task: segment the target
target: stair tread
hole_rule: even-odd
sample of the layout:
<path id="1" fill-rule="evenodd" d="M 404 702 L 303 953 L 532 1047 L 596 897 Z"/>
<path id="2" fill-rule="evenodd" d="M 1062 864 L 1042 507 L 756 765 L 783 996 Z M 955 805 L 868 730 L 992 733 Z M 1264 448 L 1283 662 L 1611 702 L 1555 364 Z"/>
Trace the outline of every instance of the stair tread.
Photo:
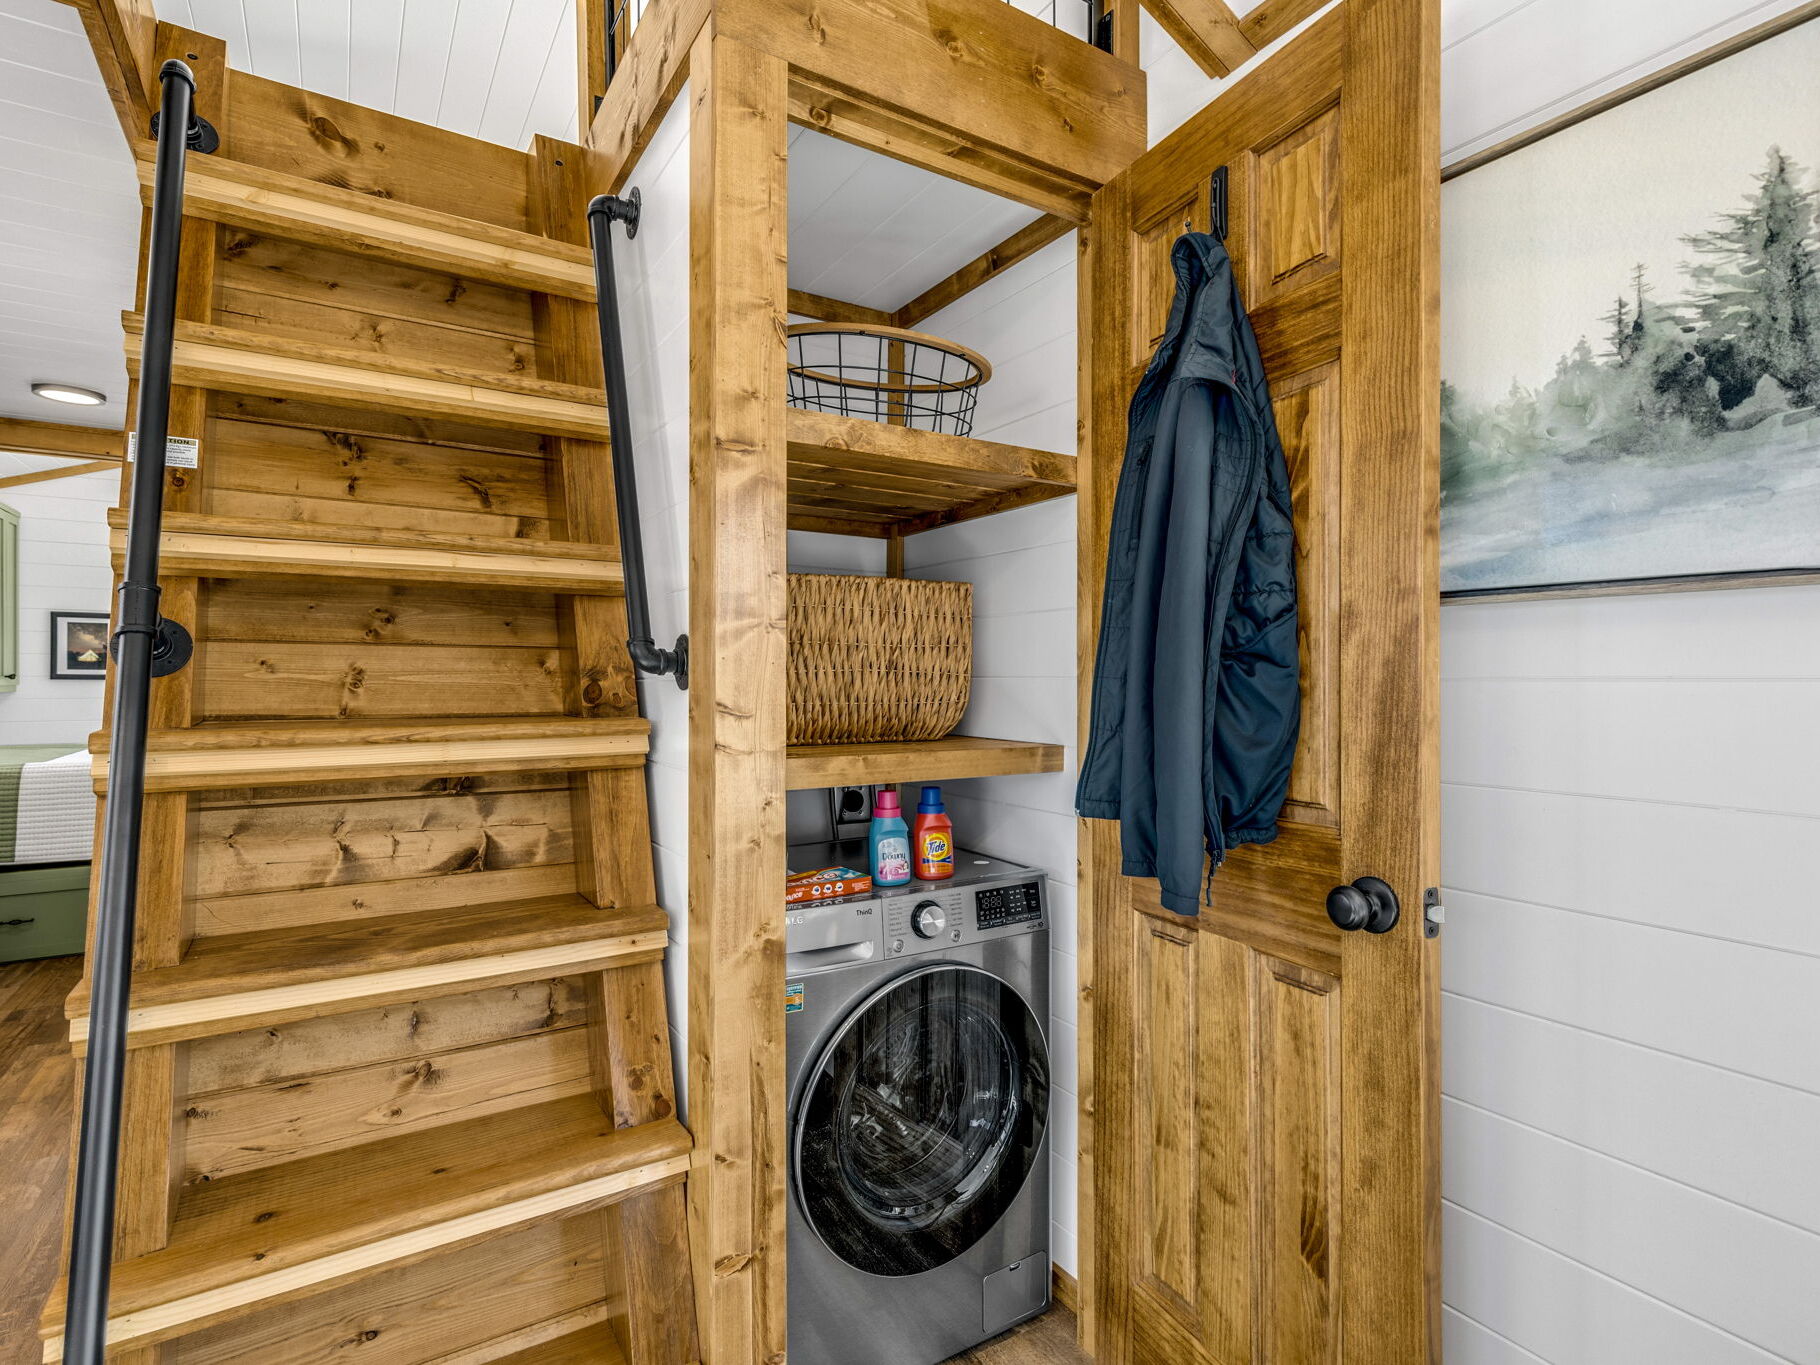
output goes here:
<path id="1" fill-rule="evenodd" d="M 471 774 L 531 768 L 543 771 L 576 771 L 641 764 L 649 746 L 649 723 L 638 716 L 577 717 L 540 716 L 445 720 L 413 718 L 391 723 L 341 720 L 213 722 L 200 726 L 152 731 L 148 734 L 145 785 L 148 792 L 279 785 L 431 773 Z M 106 793 L 108 740 L 104 731 L 90 738 L 95 791 Z"/>
<path id="2" fill-rule="evenodd" d="M 248 393 L 459 420 L 597 441 L 608 438 L 603 390 L 513 374 L 482 371 L 355 348 L 317 343 L 249 329 L 180 321 L 175 328 L 172 353 L 173 381 L 215 391 Z M 143 319 L 130 312 L 123 317 L 129 375 L 137 376 L 143 337 Z"/>
<path id="3" fill-rule="evenodd" d="M 116 1264 L 111 1280 L 110 1340 L 150 1342 L 192 1330 L 386 1266 L 403 1264 L 453 1245 L 682 1178 L 691 1139 L 673 1118 L 620 1130 L 589 1095 L 524 1107 L 192 1185 L 181 1192 L 167 1247 Z M 49 1300 L 41 1331 L 48 1340 L 62 1332 L 62 1287 Z"/>
<path id="4" fill-rule="evenodd" d="M 218 156 L 191 165 L 186 176 L 185 213 L 380 258 L 410 262 L 470 277 L 592 301 L 594 288 L 591 254 L 584 247 L 474 219 L 395 201 Z M 154 170 L 149 142 L 139 148 L 138 172 L 148 203 Z"/>
<path id="5" fill-rule="evenodd" d="M 274 519 L 168 512 L 162 518 L 162 531 L 167 537 L 175 534 L 292 541 L 307 545 L 353 545 L 534 558 L 541 557 L 619 563 L 618 547 L 590 542 L 537 540 L 527 538 L 290 521 Z M 125 530 L 128 513 L 117 507 L 108 510 L 109 526 L 116 531 Z"/>
<path id="6" fill-rule="evenodd" d="M 600 908 L 576 893 L 478 906 L 454 911 L 442 909 L 356 921 L 342 921 L 196 939 L 180 964 L 135 971 L 132 994 L 133 1009 L 441 964 L 614 937 L 665 934 L 668 918 L 659 906 Z M 87 1013 L 88 985 L 86 979 L 69 998 L 66 1010 L 73 1018 Z"/>
<path id="7" fill-rule="evenodd" d="M 598 1323 L 495 1359 L 491 1365 L 625 1365 L 625 1356 L 610 1326 L 605 1323 Z"/>

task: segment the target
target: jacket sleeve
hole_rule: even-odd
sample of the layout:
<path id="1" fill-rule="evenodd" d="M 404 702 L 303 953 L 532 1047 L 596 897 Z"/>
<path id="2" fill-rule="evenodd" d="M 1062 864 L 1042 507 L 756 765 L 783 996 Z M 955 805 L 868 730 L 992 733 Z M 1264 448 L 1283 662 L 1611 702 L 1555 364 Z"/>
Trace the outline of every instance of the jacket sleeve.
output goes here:
<path id="1" fill-rule="evenodd" d="M 1221 661 L 1213 721 L 1209 820 L 1222 830 L 1228 847 L 1273 839 L 1287 791 L 1299 733 L 1301 668 L 1292 501 L 1284 453 L 1266 406 L 1258 442 L 1263 465 L 1260 495 L 1254 503 L 1220 643 Z"/>

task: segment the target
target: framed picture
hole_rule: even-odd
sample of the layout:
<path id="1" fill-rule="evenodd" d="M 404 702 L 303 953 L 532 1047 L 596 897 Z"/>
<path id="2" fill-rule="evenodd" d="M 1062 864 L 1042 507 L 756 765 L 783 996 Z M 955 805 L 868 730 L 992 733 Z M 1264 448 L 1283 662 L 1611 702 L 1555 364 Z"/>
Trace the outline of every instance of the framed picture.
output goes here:
<path id="1" fill-rule="evenodd" d="M 1630 591 L 1820 577 L 1820 80 L 1820 19 L 1756 33 L 1486 157 L 1450 177 L 1443 189 L 1442 585 L 1447 597 Z"/>
<path id="2" fill-rule="evenodd" d="M 109 617 L 107 613 L 51 611 L 50 677 L 54 679 L 102 679 L 107 665 L 109 639 Z"/>

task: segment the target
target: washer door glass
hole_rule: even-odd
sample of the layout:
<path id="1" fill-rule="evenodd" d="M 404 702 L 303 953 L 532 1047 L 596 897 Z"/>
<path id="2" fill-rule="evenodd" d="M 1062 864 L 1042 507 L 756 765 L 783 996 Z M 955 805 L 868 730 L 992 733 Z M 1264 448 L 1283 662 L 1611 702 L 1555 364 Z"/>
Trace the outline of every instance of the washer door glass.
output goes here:
<path id="1" fill-rule="evenodd" d="M 916 971 L 887 985 L 858 1007 L 818 1058 L 801 1098 L 795 1148 L 796 1191 L 807 1220 L 829 1249 L 856 1268 L 885 1277 L 915 1274 L 945 1264 L 977 1243 L 1007 1211 L 1031 1171 L 1045 1133 L 1049 1062 L 1038 1022 L 1017 992 L 990 972 L 946 963 Z"/>

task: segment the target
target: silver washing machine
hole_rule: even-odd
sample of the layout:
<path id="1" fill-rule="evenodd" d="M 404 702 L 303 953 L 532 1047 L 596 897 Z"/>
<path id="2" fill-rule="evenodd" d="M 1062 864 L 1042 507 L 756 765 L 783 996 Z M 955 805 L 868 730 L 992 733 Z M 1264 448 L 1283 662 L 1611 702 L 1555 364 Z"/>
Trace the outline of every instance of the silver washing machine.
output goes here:
<path id="1" fill-rule="evenodd" d="M 790 1365 L 934 1365 L 1042 1311 L 1049 1304 L 1048 938 L 1044 877 L 1035 869 L 957 849 L 955 878 L 787 908 L 787 1062 L 791 1101 L 788 1296 Z M 864 866 L 864 844 L 793 846 L 789 867 Z"/>

